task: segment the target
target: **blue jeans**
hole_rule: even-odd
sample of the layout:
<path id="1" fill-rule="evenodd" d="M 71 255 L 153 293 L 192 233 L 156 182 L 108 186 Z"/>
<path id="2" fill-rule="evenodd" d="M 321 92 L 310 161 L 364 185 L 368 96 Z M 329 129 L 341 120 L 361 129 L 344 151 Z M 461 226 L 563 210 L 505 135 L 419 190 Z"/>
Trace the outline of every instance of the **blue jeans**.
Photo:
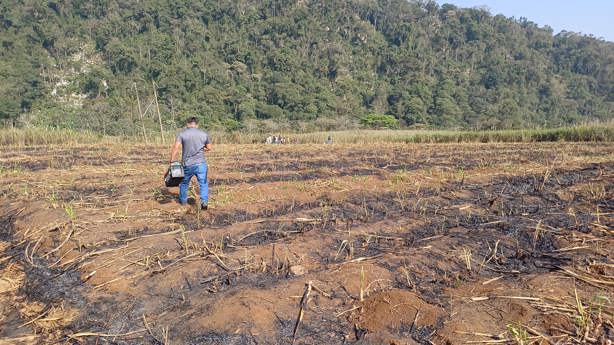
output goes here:
<path id="1" fill-rule="evenodd" d="M 191 178 L 195 175 L 199 184 L 200 188 L 200 199 L 201 203 L 208 203 L 208 189 L 207 174 L 208 168 L 206 163 L 203 163 L 190 166 L 184 166 L 184 177 L 180 185 L 179 202 L 183 204 L 187 203 L 188 195 L 188 190 Z"/>

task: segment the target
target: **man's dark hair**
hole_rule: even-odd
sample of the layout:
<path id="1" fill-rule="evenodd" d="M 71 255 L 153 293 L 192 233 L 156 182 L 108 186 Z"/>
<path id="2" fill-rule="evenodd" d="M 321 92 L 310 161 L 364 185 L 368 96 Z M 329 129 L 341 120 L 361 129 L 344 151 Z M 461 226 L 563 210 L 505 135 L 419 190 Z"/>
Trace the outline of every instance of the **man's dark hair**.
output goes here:
<path id="1" fill-rule="evenodd" d="M 193 117 L 188 118 L 187 123 L 189 124 L 191 123 L 198 124 L 198 119 L 196 117 L 192 116 Z"/>

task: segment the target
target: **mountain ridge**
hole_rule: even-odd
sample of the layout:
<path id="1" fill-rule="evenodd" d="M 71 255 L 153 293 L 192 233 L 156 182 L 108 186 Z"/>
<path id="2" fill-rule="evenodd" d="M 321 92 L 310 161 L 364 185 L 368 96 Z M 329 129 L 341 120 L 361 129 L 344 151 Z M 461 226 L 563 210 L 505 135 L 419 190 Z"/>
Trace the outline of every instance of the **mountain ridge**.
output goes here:
<path id="1" fill-rule="evenodd" d="M 393 115 L 404 126 L 442 128 L 513 128 L 563 125 L 614 119 L 614 43 L 569 32 L 557 34 L 523 18 L 515 20 L 477 8 L 469 9 L 427 1 L 381 0 L 347 0 L 333 3 L 303 0 L 173 2 L 165 0 L 125 3 L 117 1 L 52 1 L 45 3 L 10 0 L 0 5 L 0 31 L 2 38 L 0 78 L 6 81 L 0 88 L 0 118 L 11 123 L 87 129 L 113 134 L 136 134 L 140 129 L 155 130 L 159 121 L 153 107 L 152 85 L 156 85 L 163 126 L 178 127 L 183 117 L 196 113 L 208 127 L 230 130 L 337 129 L 357 127 L 360 118 L 372 113 Z M 137 89 L 143 112 L 148 109 L 142 120 L 138 108 Z"/>

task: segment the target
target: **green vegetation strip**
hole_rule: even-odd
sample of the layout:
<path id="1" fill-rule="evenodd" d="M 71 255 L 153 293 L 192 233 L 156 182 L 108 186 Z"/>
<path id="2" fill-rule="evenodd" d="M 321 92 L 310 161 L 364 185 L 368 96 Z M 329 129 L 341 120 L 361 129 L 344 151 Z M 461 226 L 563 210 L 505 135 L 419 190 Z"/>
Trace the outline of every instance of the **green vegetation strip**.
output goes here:
<path id="1" fill-rule="evenodd" d="M 570 127 L 550 129 L 516 130 L 484 131 L 436 132 L 409 136 L 403 141 L 411 143 L 448 143 L 475 142 L 479 143 L 500 142 L 555 142 L 559 141 L 574 142 L 609 142 L 614 141 L 614 126 L 587 126 L 585 127 Z"/>
<path id="2" fill-rule="evenodd" d="M 294 144 L 323 144 L 328 136 L 332 137 L 335 144 L 359 144 L 395 142 L 414 143 L 485 143 L 508 142 L 614 142 L 614 124 L 605 124 L 547 129 L 472 131 L 461 131 L 397 130 L 365 130 L 301 133 L 287 133 L 282 135 Z M 142 137 L 116 137 L 64 129 L 29 128 L 27 129 L 0 129 L 0 146 L 68 145 L 95 143 L 129 142 L 134 143 L 145 143 Z M 227 132 L 211 132 L 215 144 L 258 144 L 264 141 L 265 135 L 257 133 Z M 159 137 L 156 142 L 150 139 L 149 144 L 160 144 Z M 169 133 L 166 142 L 170 143 L 173 139 Z"/>

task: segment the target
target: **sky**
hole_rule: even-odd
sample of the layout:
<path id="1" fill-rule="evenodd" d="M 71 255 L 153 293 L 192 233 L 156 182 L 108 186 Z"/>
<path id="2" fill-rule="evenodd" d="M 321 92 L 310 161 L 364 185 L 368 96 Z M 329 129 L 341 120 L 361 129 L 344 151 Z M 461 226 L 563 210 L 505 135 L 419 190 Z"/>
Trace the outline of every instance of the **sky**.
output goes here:
<path id="1" fill-rule="evenodd" d="M 563 30 L 589 34 L 614 42 L 614 0 L 445 0 L 436 0 L 440 4 L 449 3 L 461 7 L 477 7 L 486 6 L 493 15 L 502 14 L 508 17 L 524 17 L 542 26 L 549 25 L 556 34 Z"/>

